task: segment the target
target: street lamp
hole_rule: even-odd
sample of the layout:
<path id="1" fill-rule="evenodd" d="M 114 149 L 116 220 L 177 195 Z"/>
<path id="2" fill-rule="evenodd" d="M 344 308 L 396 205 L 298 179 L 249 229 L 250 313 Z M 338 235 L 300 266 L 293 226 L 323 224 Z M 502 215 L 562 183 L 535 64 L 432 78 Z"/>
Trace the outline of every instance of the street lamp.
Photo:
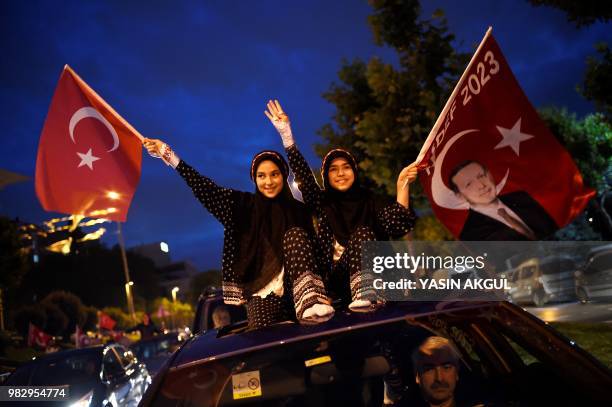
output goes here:
<path id="1" fill-rule="evenodd" d="M 173 301 L 172 320 L 173 329 L 176 330 L 175 314 L 176 312 L 176 302 L 177 292 L 179 291 L 179 287 L 175 286 L 171 291 Z"/>
<path id="2" fill-rule="evenodd" d="M 128 281 L 125 285 L 126 294 L 129 312 L 132 318 L 135 318 L 135 311 L 133 303 L 132 287 L 135 283 L 132 281 Z"/>

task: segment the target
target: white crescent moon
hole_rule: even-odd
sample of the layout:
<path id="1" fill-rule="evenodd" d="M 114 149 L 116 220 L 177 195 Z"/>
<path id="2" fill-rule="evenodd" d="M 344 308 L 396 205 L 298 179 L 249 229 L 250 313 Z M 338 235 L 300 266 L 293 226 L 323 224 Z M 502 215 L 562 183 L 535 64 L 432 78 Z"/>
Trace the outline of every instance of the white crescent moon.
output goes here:
<path id="1" fill-rule="evenodd" d="M 111 152 L 117 149 L 119 145 L 119 139 L 117 134 L 115 130 L 111 124 L 94 108 L 90 107 L 83 107 L 76 111 L 71 118 L 69 124 L 69 131 L 71 140 L 75 143 L 74 134 L 74 129 L 80 120 L 89 117 L 94 118 L 102 122 L 107 128 L 111 134 L 113 138 L 113 145 L 111 149 L 106 152 Z"/>
<path id="2" fill-rule="evenodd" d="M 441 167 L 444 160 L 445 156 L 450 148 L 458 139 L 467 134 L 479 131 L 478 129 L 469 129 L 458 133 L 448 140 L 434 164 L 434 172 L 432 178 L 432 184 L 431 188 L 432 192 L 432 197 L 436 205 L 444 208 L 458 210 L 465 210 L 470 208 L 470 204 L 465 200 L 457 196 L 443 181 L 441 175 Z M 496 185 L 496 190 L 498 194 L 503 188 L 509 175 L 509 169 L 507 169 L 504 177 L 499 184 Z"/>

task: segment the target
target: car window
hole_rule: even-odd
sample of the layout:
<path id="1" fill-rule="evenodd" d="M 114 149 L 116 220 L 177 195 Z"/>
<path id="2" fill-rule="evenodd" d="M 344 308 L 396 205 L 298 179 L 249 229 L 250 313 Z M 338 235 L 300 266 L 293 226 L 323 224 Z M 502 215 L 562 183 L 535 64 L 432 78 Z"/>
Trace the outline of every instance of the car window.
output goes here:
<path id="1" fill-rule="evenodd" d="M 528 267 L 524 267 L 521 272 L 521 279 L 526 279 L 532 277 L 536 267 L 534 266 L 526 266 Z"/>
<path id="2" fill-rule="evenodd" d="M 593 262 L 591 264 L 590 268 L 592 268 L 594 272 L 600 272 L 606 270 L 612 270 L 612 252 L 608 253 L 603 253 L 594 258 Z"/>
<path id="3" fill-rule="evenodd" d="M 209 328 L 213 329 L 215 325 L 213 315 L 216 313 L 220 313 L 220 315 L 226 314 L 225 315 L 229 314 L 228 320 L 229 324 L 233 324 L 237 322 L 242 321 L 246 319 L 246 312 L 244 306 L 237 306 L 233 305 L 225 304 L 222 299 L 218 299 L 210 302 L 208 307 L 208 311 L 207 320 Z"/>
<path id="4" fill-rule="evenodd" d="M 504 335 L 504 337 L 508 342 L 525 365 L 529 365 L 536 362 L 539 362 L 537 358 L 528 351 L 511 339 L 508 336 Z"/>

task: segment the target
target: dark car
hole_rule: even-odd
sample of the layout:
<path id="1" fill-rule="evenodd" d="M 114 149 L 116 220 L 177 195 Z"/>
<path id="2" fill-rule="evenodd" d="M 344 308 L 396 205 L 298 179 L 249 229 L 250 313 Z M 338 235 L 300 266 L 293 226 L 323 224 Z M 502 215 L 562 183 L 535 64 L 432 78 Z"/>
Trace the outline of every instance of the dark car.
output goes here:
<path id="1" fill-rule="evenodd" d="M 21 366 L 11 374 L 3 385 L 8 386 L 57 386 L 68 385 L 70 398 L 64 405 L 69 406 L 136 406 L 150 383 L 151 379 L 144 364 L 140 363 L 129 350 L 118 344 L 105 345 L 88 348 L 63 351 L 41 357 Z M 49 401 L 48 405 L 58 406 L 63 404 Z M 16 401 L 13 405 L 24 406 L 24 402 Z M 48 403 L 36 401 L 36 405 L 41 406 Z"/>
<path id="2" fill-rule="evenodd" d="M 612 299 L 612 245 L 606 245 L 592 249 L 589 253 L 586 261 L 583 267 L 575 273 L 576 281 L 576 294 L 579 300 L 583 303 L 593 299 Z"/>
<path id="3" fill-rule="evenodd" d="M 213 315 L 218 308 L 221 307 L 225 308 L 229 313 L 229 323 L 233 324 L 237 322 L 246 320 L 246 310 L 244 306 L 230 305 L 224 303 L 221 290 L 212 288 L 206 291 L 200 295 L 196 309 L 192 330 L 194 334 L 215 328 L 213 319 Z"/>
<path id="4" fill-rule="evenodd" d="M 183 341 L 183 338 L 176 333 L 167 333 L 169 334 L 157 335 L 152 338 L 141 340 L 129 346 L 130 348 L 139 361 L 143 362 L 145 364 L 150 375 L 154 376 L 171 354 L 179 348 Z"/>
<path id="5" fill-rule="evenodd" d="M 158 374 L 141 402 L 142 406 L 223 406 L 227 405 L 286 406 L 383 406 L 385 387 L 400 395 L 402 405 L 419 405 L 421 394 L 415 381 L 410 354 L 428 336 L 440 336 L 449 339 L 461 355 L 458 386 L 455 394 L 458 404 L 481 401 L 487 405 L 545 406 L 609 405 L 612 373 L 596 359 L 537 318 L 509 302 L 448 302 L 406 302 L 389 304 L 371 313 L 355 313 L 340 311 L 329 321 L 320 325 L 308 326 L 287 322 L 256 330 L 249 330 L 244 322 L 219 330 L 209 330 L 190 339 L 169 361 Z"/>

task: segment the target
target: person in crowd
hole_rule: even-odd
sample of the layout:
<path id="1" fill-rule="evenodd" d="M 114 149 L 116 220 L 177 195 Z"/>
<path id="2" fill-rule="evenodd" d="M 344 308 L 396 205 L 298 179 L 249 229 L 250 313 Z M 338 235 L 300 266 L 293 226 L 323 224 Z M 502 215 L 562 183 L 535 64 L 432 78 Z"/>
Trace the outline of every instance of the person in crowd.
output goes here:
<path id="1" fill-rule="evenodd" d="M 226 306 L 222 305 L 218 305 L 214 310 L 212 314 L 213 326 L 214 329 L 218 329 L 222 328 L 231 324 L 231 318 L 229 310 Z"/>
<path id="2" fill-rule="evenodd" d="M 319 186 L 305 159 L 299 150 L 294 140 L 288 115 L 284 112 L 278 101 L 269 101 L 265 113 L 279 133 L 288 156 L 289 162 L 305 204 L 316 215 L 318 228 L 317 235 L 317 252 L 326 286 L 331 297 L 347 304 L 352 311 L 368 311 L 374 309 L 379 303 L 379 299 L 372 285 L 373 280 L 372 273 L 361 268 L 362 242 L 378 240 L 387 240 L 405 235 L 412 229 L 416 218 L 409 204 L 409 185 L 417 178 L 417 167 L 412 164 L 402 170 L 397 178 L 397 199 L 393 202 L 378 198 L 370 191 L 360 185 L 358 178 L 358 166 L 353 155 L 346 150 L 338 148 L 327 153 L 322 162 L 321 171 L 323 186 Z"/>
<path id="3" fill-rule="evenodd" d="M 224 227 L 224 243 L 222 263 L 222 285 L 224 302 L 233 305 L 246 304 L 248 324 L 252 328 L 259 328 L 289 319 L 293 317 L 304 323 L 317 323 L 330 319 L 334 312 L 322 281 L 316 273 L 311 238 L 313 231 L 312 217 L 303 204 L 294 199 L 287 183 L 288 169 L 287 163 L 279 153 L 272 151 L 264 151 L 255 155 L 251 163 L 250 176 L 256 187 L 255 193 L 243 192 L 219 186 L 209 178 L 202 175 L 184 161 L 165 143 L 156 139 L 145 139 L 144 144 L 150 154 L 176 169 L 202 204 Z"/>

